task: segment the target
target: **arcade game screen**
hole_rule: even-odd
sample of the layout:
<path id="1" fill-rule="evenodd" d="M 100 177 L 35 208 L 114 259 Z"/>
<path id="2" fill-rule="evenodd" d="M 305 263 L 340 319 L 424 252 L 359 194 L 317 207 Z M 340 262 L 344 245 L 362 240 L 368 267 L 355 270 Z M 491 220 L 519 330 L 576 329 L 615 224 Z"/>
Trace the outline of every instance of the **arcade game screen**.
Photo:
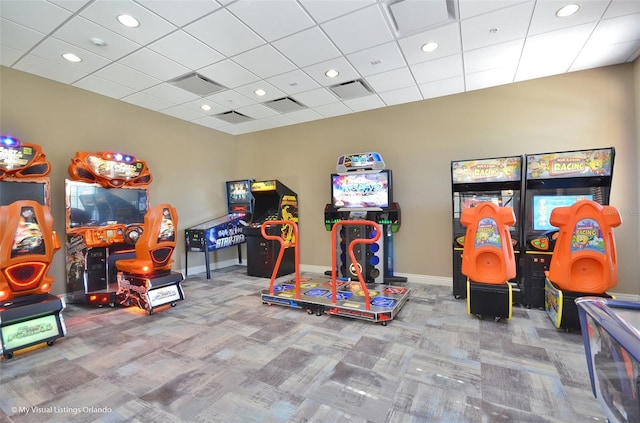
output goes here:
<path id="1" fill-rule="evenodd" d="M 549 222 L 552 211 L 557 207 L 569 207 L 578 201 L 587 199 L 588 200 L 593 200 L 593 195 L 561 195 L 557 196 L 551 195 L 533 195 L 533 230 L 538 231 L 545 231 L 558 229 Z"/>
<path id="2" fill-rule="evenodd" d="M 466 209 L 475 207 L 482 202 L 490 202 L 500 207 L 509 207 L 514 209 L 514 215 L 518 215 L 519 202 L 518 197 L 513 190 L 502 190 L 500 191 L 488 191 L 463 193 L 455 192 L 454 195 L 454 221 L 457 229 L 464 229 L 464 228 L 459 221 L 462 211 Z"/>
<path id="3" fill-rule="evenodd" d="M 160 227 L 160 232 L 157 240 L 158 242 L 171 241 L 171 242 L 175 241 L 174 230 L 174 225 L 172 217 L 170 212 L 165 208 L 163 211 L 163 218 Z"/>
<path id="4" fill-rule="evenodd" d="M 22 207 L 18 228 L 15 233 L 11 253 L 11 258 L 29 254 L 45 254 L 45 249 L 42 232 L 36 218 L 32 207 Z"/>
<path id="5" fill-rule="evenodd" d="M 19 200 L 32 200 L 37 202 L 42 205 L 46 205 L 46 194 L 47 188 L 45 183 L 37 182 L 27 182 L 5 181 L 0 181 L 0 206 L 7 205 Z"/>
<path id="6" fill-rule="evenodd" d="M 226 182 L 227 188 L 228 203 L 232 204 L 240 204 L 247 203 L 251 202 L 252 197 L 251 190 L 251 180 L 242 180 L 240 181 L 230 181 Z"/>
<path id="7" fill-rule="evenodd" d="M 147 198 L 147 190 L 142 188 L 135 189 L 129 188 L 107 188 L 94 184 L 76 182 L 67 184 L 67 207 L 70 209 L 68 227 L 104 226 L 114 224 L 123 224 L 142 223 L 148 207 Z"/>
<path id="8" fill-rule="evenodd" d="M 392 202 L 392 194 L 391 190 L 392 184 L 390 171 L 386 170 L 381 172 L 373 173 L 331 174 L 332 206 L 337 209 L 346 208 L 388 208 Z"/>

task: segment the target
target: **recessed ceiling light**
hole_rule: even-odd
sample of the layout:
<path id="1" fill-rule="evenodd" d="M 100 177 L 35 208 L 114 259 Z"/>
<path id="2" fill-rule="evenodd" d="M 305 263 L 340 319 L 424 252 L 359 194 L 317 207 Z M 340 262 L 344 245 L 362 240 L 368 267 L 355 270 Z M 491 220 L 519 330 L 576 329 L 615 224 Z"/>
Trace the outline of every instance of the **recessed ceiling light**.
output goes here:
<path id="1" fill-rule="evenodd" d="M 262 89 L 258 89 L 253 92 L 258 96 L 264 96 L 266 93 L 266 91 Z"/>
<path id="2" fill-rule="evenodd" d="M 76 55 L 72 53 L 66 53 L 62 55 L 63 58 L 71 62 L 76 63 L 81 62 L 82 60 L 81 58 Z"/>
<path id="3" fill-rule="evenodd" d="M 117 17 L 118 21 L 125 26 L 132 28 L 138 27 L 140 25 L 139 24 L 138 20 L 131 16 L 126 14 L 122 14 Z"/>
<path id="4" fill-rule="evenodd" d="M 210 111 L 212 108 L 211 106 L 207 104 L 203 104 L 201 107 L 202 110 L 206 111 Z"/>
<path id="5" fill-rule="evenodd" d="M 570 16 L 574 14 L 580 9 L 580 5 L 576 4 L 570 4 L 561 8 L 556 12 L 556 16 L 559 17 L 566 17 Z"/>
<path id="6" fill-rule="evenodd" d="M 334 78 L 338 76 L 339 74 L 339 72 L 338 71 L 334 69 L 331 69 L 327 71 L 326 70 L 325 75 L 330 78 Z"/>
<path id="7" fill-rule="evenodd" d="M 421 49 L 425 52 L 431 52 L 435 51 L 438 47 L 439 46 L 438 43 L 434 42 L 429 42 L 425 44 L 424 44 Z"/>

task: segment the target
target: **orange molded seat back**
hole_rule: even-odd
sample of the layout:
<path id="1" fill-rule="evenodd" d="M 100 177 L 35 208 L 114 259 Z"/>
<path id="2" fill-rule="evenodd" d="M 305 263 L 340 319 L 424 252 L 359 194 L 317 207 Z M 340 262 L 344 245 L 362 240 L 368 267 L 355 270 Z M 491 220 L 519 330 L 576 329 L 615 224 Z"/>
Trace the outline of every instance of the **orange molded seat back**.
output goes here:
<path id="1" fill-rule="evenodd" d="M 6 301 L 18 297 L 34 294 L 44 294 L 50 292 L 53 282 L 53 278 L 47 274 L 55 252 L 60 248 L 60 242 L 56 233 L 53 229 L 53 218 L 48 207 L 31 200 L 20 200 L 9 205 L 0 207 L 0 301 Z"/>
<path id="2" fill-rule="evenodd" d="M 135 245 L 136 257 L 132 259 L 127 259 L 116 262 L 116 267 L 121 271 L 134 274 L 144 275 L 159 271 L 170 271 L 173 262 L 172 258 L 176 243 L 176 230 L 178 222 L 178 217 L 174 208 L 168 204 L 160 204 L 160 205 L 150 208 L 145 216 L 143 232 Z"/>
<path id="3" fill-rule="evenodd" d="M 569 291 L 596 294 L 603 294 L 609 289 L 616 286 L 618 277 L 616 248 L 612 228 L 619 226 L 622 222 L 619 212 L 615 207 L 601 205 L 595 201 L 587 200 L 581 200 L 569 207 L 559 207 L 553 210 L 550 219 L 550 223 L 559 228 L 559 232 L 547 277 L 552 282 L 560 289 Z"/>
<path id="4" fill-rule="evenodd" d="M 512 208 L 500 207 L 490 202 L 481 202 L 476 207 L 463 210 L 460 222 L 467 227 L 462 257 L 462 273 L 473 282 L 491 284 L 502 284 L 515 277 L 516 269 L 513 247 L 509 230 L 509 226 L 515 224 L 516 219 Z"/>

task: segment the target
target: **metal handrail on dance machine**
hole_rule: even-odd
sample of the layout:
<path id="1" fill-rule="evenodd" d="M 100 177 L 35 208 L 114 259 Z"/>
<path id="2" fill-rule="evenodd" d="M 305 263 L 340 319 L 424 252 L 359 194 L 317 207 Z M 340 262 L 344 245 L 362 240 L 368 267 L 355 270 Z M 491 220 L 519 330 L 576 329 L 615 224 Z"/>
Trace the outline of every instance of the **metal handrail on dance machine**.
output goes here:
<path id="1" fill-rule="evenodd" d="M 296 299 L 300 300 L 300 287 L 299 264 L 299 257 L 298 238 L 299 240 L 298 226 L 296 222 L 288 220 L 270 220 L 262 223 L 261 228 L 261 235 L 267 240 L 279 241 L 280 247 L 277 259 L 275 263 L 270 282 L 270 295 L 274 295 L 274 283 L 286 248 L 294 247 L 294 253 L 295 285 Z M 287 241 L 280 235 L 269 235 L 265 232 L 267 227 L 277 225 L 290 225 L 293 229 L 293 240 Z"/>

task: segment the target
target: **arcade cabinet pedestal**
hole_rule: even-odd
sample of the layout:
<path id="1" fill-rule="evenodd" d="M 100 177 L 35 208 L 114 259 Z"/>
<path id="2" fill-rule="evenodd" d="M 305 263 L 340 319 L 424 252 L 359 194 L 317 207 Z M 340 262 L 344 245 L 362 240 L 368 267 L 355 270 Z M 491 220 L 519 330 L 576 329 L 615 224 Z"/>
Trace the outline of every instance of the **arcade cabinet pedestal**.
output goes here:
<path id="1" fill-rule="evenodd" d="M 281 247 L 279 242 L 263 238 L 260 232 L 260 228 L 244 228 L 247 245 L 247 275 L 261 277 L 271 277 Z M 294 256 L 294 250 L 289 248 L 285 249 L 281 264 L 278 270 L 276 277 L 294 273 L 295 269 Z"/>

